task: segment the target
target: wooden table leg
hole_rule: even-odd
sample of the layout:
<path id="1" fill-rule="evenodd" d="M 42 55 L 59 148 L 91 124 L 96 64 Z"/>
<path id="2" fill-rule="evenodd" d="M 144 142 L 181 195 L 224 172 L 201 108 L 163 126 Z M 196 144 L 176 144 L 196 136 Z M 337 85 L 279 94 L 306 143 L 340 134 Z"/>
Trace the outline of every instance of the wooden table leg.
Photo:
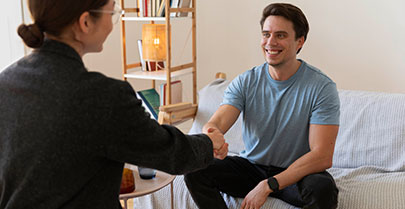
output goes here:
<path id="1" fill-rule="evenodd" d="M 124 199 L 124 208 L 127 209 L 128 209 L 127 206 L 127 200 L 129 199 Z"/>
<path id="2" fill-rule="evenodd" d="M 173 191 L 173 180 L 170 184 L 171 190 L 171 209 L 174 209 L 174 203 L 173 196 L 174 198 Z"/>

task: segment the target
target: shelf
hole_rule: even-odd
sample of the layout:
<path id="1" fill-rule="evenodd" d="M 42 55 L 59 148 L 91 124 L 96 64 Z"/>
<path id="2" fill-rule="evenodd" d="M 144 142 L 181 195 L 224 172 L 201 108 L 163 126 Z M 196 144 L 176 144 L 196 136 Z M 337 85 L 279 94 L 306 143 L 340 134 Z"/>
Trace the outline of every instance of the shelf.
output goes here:
<path id="1" fill-rule="evenodd" d="M 165 17 L 122 17 L 122 20 L 125 21 L 159 21 L 163 22 L 167 20 L 166 19 Z M 191 19 L 191 17 L 172 17 L 169 19 L 174 20 L 187 19 Z"/>
<path id="2" fill-rule="evenodd" d="M 124 75 L 124 77 L 129 78 L 147 79 L 152 80 L 157 80 L 166 81 L 167 79 L 166 71 L 165 70 L 162 70 L 158 71 L 150 72 L 144 71 L 140 71 L 128 72 L 128 73 Z M 174 72 L 171 73 L 171 78 L 175 78 L 190 74 L 192 74 L 192 69 L 184 69 L 186 70 L 181 70 Z"/>
<path id="3" fill-rule="evenodd" d="M 197 104 L 197 72 L 197 57 L 196 30 L 197 26 L 196 21 L 196 15 L 197 11 L 196 6 L 196 0 L 189 0 L 190 6 L 183 8 L 171 8 L 169 1 L 166 0 L 165 17 L 143 17 L 140 13 L 141 9 L 137 8 L 127 8 L 123 7 L 124 13 L 120 20 L 121 32 L 121 43 L 123 79 L 125 80 L 132 79 L 142 79 L 151 80 L 152 86 L 156 87 L 156 81 L 163 81 L 167 83 L 172 80 L 178 80 L 179 77 L 186 76 L 186 79 L 192 82 L 191 91 L 192 89 L 193 99 L 192 104 Z M 142 71 L 140 61 L 136 60 L 135 63 L 128 63 L 127 48 L 126 39 L 133 38 L 126 35 L 126 28 L 132 27 L 134 25 L 128 22 L 132 22 L 141 24 L 148 23 L 152 24 L 157 23 L 166 25 L 166 46 L 165 48 L 167 56 L 165 60 L 167 65 L 164 70 L 151 72 L 149 71 Z M 190 53 L 192 62 L 186 63 L 180 62 L 178 66 L 173 66 L 172 60 L 174 56 L 172 50 L 172 38 L 174 34 L 172 34 L 172 26 L 177 25 L 185 24 L 191 27 L 191 40 L 192 52 Z M 167 91 L 166 104 L 172 104 L 171 97 L 172 92 L 171 85 L 168 85 Z M 173 17 L 174 14 L 183 14 L 187 13 L 187 16 Z M 125 0 L 119 0 L 121 5 L 125 5 Z"/>

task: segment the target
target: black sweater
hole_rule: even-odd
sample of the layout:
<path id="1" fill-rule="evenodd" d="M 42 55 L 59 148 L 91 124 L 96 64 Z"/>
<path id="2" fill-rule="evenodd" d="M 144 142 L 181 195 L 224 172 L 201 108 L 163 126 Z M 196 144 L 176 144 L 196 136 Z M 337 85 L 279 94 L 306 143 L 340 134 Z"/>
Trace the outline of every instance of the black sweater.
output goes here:
<path id="1" fill-rule="evenodd" d="M 0 209 L 33 208 L 37 209 L 72 208 L 84 209 L 93 208 L 120 208 L 118 197 L 123 166 L 125 162 L 142 166 L 155 168 L 173 174 L 181 174 L 205 167 L 213 161 L 212 143 L 205 134 L 190 136 L 183 134 L 173 126 L 160 125 L 147 115 L 135 93 L 128 83 L 109 78 L 99 73 L 87 71 L 80 56 L 71 47 L 56 41 L 46 40 L 42 47 L 5 69 L 0 75 Z"/>

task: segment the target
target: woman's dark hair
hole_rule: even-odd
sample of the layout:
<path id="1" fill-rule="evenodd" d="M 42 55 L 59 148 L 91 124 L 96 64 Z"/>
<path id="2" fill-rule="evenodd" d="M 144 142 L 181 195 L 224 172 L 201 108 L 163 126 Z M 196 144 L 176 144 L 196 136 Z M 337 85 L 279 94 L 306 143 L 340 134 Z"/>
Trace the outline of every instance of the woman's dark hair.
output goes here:
<path id="1" fill-rule="evenodd" d="M 309 29 L 309 25 L 307 20 L 305 16 L 301 10 L 297 7 L 293 5 L 285 3 L 273 3 L 264 8 L 261 20 L 260 19 L 261 28 L 263 28 L 263 25 L 265 21 L 268 16 L 281 16 L 290 21 L 293 23 L 294 30 L 296 34 L 295 37 L 297 39 L 303 36 L 305 41 L 306 40 Z"/>
<path id="2" fill-rule="evenodd" d="M 34 48 L 41 47 L 44 39 L 44 32 L 51 35 L 59 36 L 64 29 L 79 19 L 82 14 L 86 11 L 99 9 L 108 3 L 108 0 L 28 0 L 28 6 L 34 23 L 29 25 L 21 24 L 18 28 L 17 32 L 27 46 Z M 91 16 L 98 17 L 102 14 L 96 13 L 91 13 Z"/>

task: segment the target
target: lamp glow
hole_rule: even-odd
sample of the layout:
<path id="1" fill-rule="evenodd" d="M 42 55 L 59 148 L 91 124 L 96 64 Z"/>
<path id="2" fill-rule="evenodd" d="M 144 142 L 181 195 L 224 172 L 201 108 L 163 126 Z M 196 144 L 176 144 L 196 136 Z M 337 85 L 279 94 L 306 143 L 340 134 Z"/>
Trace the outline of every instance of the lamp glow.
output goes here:
<path id="1" fill-rule="evenodd" d="M 142 43 L 143 59 L 146 61 L 165 61 L 166 59 L 166 26 L 163 24 L 144 24 L 142 27 Z"/>

